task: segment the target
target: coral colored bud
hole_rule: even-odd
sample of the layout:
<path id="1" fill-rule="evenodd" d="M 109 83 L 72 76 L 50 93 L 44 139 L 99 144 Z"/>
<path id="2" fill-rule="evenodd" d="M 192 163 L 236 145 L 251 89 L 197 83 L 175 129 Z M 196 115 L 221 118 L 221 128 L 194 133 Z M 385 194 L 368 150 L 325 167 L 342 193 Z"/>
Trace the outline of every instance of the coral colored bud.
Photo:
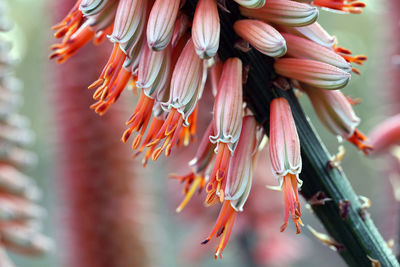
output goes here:
<path id="1" fill-rule="evenodd" d="M 135 46 L 139 41 L 145 26 L 143 21 L 145 21 L 146 15 L 147 6 L 148 0 L 120 0 L 118 6 L 117 13 L 115 19 L 113 33 L 109 38 L 112 42 L 116 42 L 120 44 L 123 51 L 127 51 L 131 46 Z"/>
<path id="2" fill-rule="evenodd" d="M 282 98 L 277 98 L 272 101 L 270 107 L 270 130 L 269 139 L 270 137 L 269 148 L 272 168 L 274 176 L 281 180 L 283 176 L 287 175 L 288 173 L 296 175 L 301 172 L 302 164 L 300 150 L 300 143 L 296 127 L 289 104 L 286 99 L 281 97 Z"/>
<path id="3" fill-rule="evenodd" d="M 222 142 L 227 144 L 232 154 L 237 144 L 241 132 L 243 111 L 242 88 L 242 61 L 238 58 L 229 58 L 224 64 L 222 73 L 218 88 L 218 92 L 214 104 L 214 112 L 215 136 L 210 136 L 210 141 L 214 143 L 218 143 Z"/>
<path id="4" fill-rule="evenodd" d="M 309 59 L 323 62 L 332 65 L 341 69 L 347 72 L 351 72 L 352 68 L 350 64 L 342 57 L 336 53 L 331 49 L 327 48 L 307 39 L 290 34 L 282 34 L 286 41 L 287 47 L 287 56 L 298 58 Z"/>
<path id="5" fill-rule="evenodd" d="M 147 24 L 147 37 L 148 45 L 154 50 L 161 50 L 167 47 L 172 37 L 175 22 L 177 18 L 180 2 L 179 0 L 156 0 L 151 10 L 149 18 Z"/>
<path id="6" fill-rule="evenodd" d="M 319 88 L 328 89 L 339 89 L 344 87 L 349 82 L 351 75 L 347 72 L 343 70 L 333 66 L 325 63 L 312 60 L 306 59 L 282 58 L 284 59 L 277 59 L 274 65 L 276 72 L 280 75 L 285 76 L 289 78 L 294 79 Z"/>
<path id="7" fill-rule="evenodd" d="M 380 154 L 388 151 L 392 147 L 396 145 L 400 145 L 400 114 L 391 117 L 387 119 L 375 127 L 372 131 L 369 136 L 370 140 L 370 144 L 374 147 L 373 154 Z"/>
<path id="8" fill-rule="evenodd" d="M 239 20 L 235 22 L 234 27 L 237 34 L 242 38 L 248 42 L 255 48 L 262 53 L 269 56 L 274 57 L 279 57 L 283 56 L 286 52 L 286 44 L 285 40 L 280 33 L 271 26 L 267 24 L 262 21 L 256 20 Z"/>
<path id="9" fill-rule="evenodd" d="M 225 200 L 231 200 L 231 206 L 237 211 L 243 211 L 243 207 L 249 195 L 252 182 L 253 169 L 255 162 L 258 143 L 257 138 L 257 125 L 254 116 L 245 116 L 243 119 L 243 125 L 238 145 L 233 156 L 230 160 L 225 193 Z"/>
<path id="10" fill-rule="evenodd" d="M 217 5 L 215 0 L 200 0 L 197 5 L 193 21 L 192 32 L 192 36 L 196 51 L 196 52 L 201 58 L 206 59 L 213 57 L 216 53 L 218 49 L 219 45 L 220 35 L 220 23 L 218 13 Z"/>
<path id="11" fill-rule="evenodd" d="M 248 17 L 263 20 L 265 21 L 292 27 L 297 26 L 305 26 L 313 23 L 317 20 L 319 12 L 317 8 L 309 5 L 292 1 L 284 0 L 267 0 L 267 2 L 262 8 L 256 9 L 252 9 L 241 7 L 240 10 L 241 14 Z"/>
<path id="12" fill-rule="evenodd" d="M 266 0 L 233 0 L 236 2 L 240 5 L 244 7 L 249 8 L 257 9 L 263 7 L 265 4 Z"/>
<path id="13" fill-rule="evenodd" d="M 285 207 L 285 218 L 284 223 L 281 228 L 281 231 L 284 231 L 288 224 L 289 214 L 290 214 L 297 228 L 297 233 L 301 232 L 300 226 L 302 223 L 300 218 L 301 214 L 300 209 L 300 204 L 298 198 L 298 188 L 302 183 L 298 176 L 301 171 L 302 163 L 300 149 L 300 143 L 295 124 L 289 104 L 286 99 L 281 97 L 273 100 L 270 105 L 270 136 L 269 150 L 272 170 L 274 175 L 279 181 L 284 195 Z"/>
<path id="14" fill-rule="evenodd" d="M 193 111 L 202 93 L 204 87 L 206 75 L 206 70 L 203 63 L 203 60 L 197 56 L 192 39 L 190 39 L 187 43 L 179 57 L 172 74 L 170 93 L 169 99 L 167 103 L 163 103 L 163 107 L 168 111 L 174 108 L 183 116 L 186 125 L 188 125 L 187 119 Z"/>

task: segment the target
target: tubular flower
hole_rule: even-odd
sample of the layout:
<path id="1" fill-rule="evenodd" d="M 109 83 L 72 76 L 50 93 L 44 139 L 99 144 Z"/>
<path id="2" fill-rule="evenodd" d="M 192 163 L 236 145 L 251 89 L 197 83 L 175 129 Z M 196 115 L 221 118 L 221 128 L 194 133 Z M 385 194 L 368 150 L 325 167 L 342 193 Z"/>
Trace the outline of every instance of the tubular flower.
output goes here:
<path id="1" fill-rule="evenodd" d="M 267 22 L 276 23 L 276 24 L 294 27 L 295 26 L 305 26 L 311 24 L 317 20 L 318 16 L 318 9 L 307 4 L 299 3 L 293 1 L 281 0 L 267 0 L 266 4 L 262 7 L 258 9 L 252 9 L 241 7 L 240 11 L 242 15 L 253 18 L 263 20 Z"/>
<path id="2" fill-rule="evenodd" d="M 337 41 L 336 37 L 329 35 L 316 21 L 312 24 L 307 26 L 301 27 L 295 27 L 291 28 L 287 27 L 282 30 L 286 32 L 298 36 L 306 38 L 320 45 L 331 49 L 340 56 L 348 62 L 353 63 L 358 65 L 362 65 L 368 58 L 364 55 L 352 55 L 351 51 L 342 47 L 337 47 Z M 357 74 L 361 73 L 356 69 L 352 67 L 352 71 Z"/>
<path id="3" fill-rule="evenodd" d="M 311 102 L 317 115 L 326 128 L 335 135 L 343 137 L 356 146 L 365 153 L 369 153 L 372 148 L 371 146 L 363 143 L 367 138 L 356 128 L 359 124 L 360 120 L 356 115 L 349 102 L 342 92 L 338 91 L 328 91 L 306 86 L 301 87 L 305 91 Z"/>
<path id="4" fill-rule="evenodd" d="M 289 34 L 283 34 L 284 39 L 286 40 L 287 48 L 287 56 L 292 57 L 298 58 L 309 59 L 326 63 L 341 69 L 347 72 L 351 72 L 351 65 L 340 56 L 333 51 L 333 50 L 320 45 L 304 38 Z"/>
<path id="5" fill-rule="evenodd" d="M 223 67 L 223 71 L 219 82 L 218 91 L 214 104 L 214 115 L 213 119 L 215 135 L 210 137 L 210 141 L 216 144 L 216 158 L 209 182 L 206 189 L 208 194 L 206 201 L 207 204 L 214 204 L 218 195 L 222 203 L 224 196 L 224 191 L 226 184 L 226 173 L 229 167 L 229 159 L 234 152 L 239 139 L 242 126 L 243 107 L 242 92 L 242 64 L 239 58 L 229 58 L 225 63 Z"/>
<path id="6" fill-rule="evenodd" d="M 347 72 L 343 70 L 328 64 L 314 60 L 304 59 L 285 58 L 276 60 L 274 66 L 277 73 L 283 76 L 285 76 L 299 81 L 313 86 L 325 89 L 338 89 L 342 88 L 348 84 L 351 75 Z"/>
<path id="7" fill-rule="evenodd" d="M 228 243 L 231 232 L 238 212 L 243 212 L 243 207 L 249 195 L 252 183 L 253 169 L 256 159 L 256 154 L 259 142 L 256 122 L 253 116 L 245 116 L 243 119 L 243 128 L 240 137 L 239 142 L 234 155 L 230 160 L 229 168 L 227 176 L 227 182 L 225 194 L 225 200 L 214 228 L 209 236 L 202 244 L 206 243 L 217 233 L 216 237 L 221 236 L 220 242 L 215 251 L 215 258 L 222 257 L 222 252 Z"/>
<path id="8" fill-rule="evenodd" d="M 252 183 L 253 169 L 256 159 L 257 149 L 259 144 L 260 136 L 257 130 L 257 124 L 254 117 L 246 115 L 243 119 L 243 127 L 237 148 L 233 157 L 231 157 L 227 177 L 225 195 L 225 199 L 231 201 L 231 206 L 237 211 L 243 211 L 243 207 L 249 195 Z"/>
<path id="9" fill-rule="evenodd" d="M 171 49 L 169 48 L 159 52 L 153 51 L 146 44 L 139 64 L 138 77 L 136 84 L 137 88 L 142 88 L 142 93 L 133 115 L 131 117 L 126 123 L 130 127 L 124 133 L 122 139 L 125 143 L 133 131 L 140 131 L 139 135 L 134 140 L 132 146 L 133 149 L 137 149 L 146 130 L 151 117 L 153 108 L 155 95 L 166 87 L 169 80 L 170 73 Z"/>
<path id="10" fill-rule="evenodd" d="M 348 50 L 338 46 L 337 38 L 330 35 L 317 21 L 320 7 L 356 14 L 365 4 L 349 0 L 232 0 L 225 6 L 218 0 L 183 1 L 177 0 L 79 0 L 61 24 L 56 25 L 56 37 L 63 38 L 61 44 L 54 46 L 54 52 L 51 56 L 61 63 L 92 39 L 97 43 L 107 36 L 114 47 L 97 81 L 90 85 L 89 89 L 96 88 L 93 97 L 96 102 L 90 107 L 103 116 L 120 96 L 126 86 L 141 90 L 132 115 L 126 122 L 127 128 L 121 138 L 124 143 L 133 135 L 132 148 L 135 157 L 143 153 L 142 164 L 146 166 L 150 158 L 155 162 L 163 152 L 168 157 L 174 147 L 187 146 L 195 137 L 198 121 L 212 110 L 200 110 L 203 92 L 213 99 L 213 117 L 199 144 L 194 158 L 189 164 L 190 172 L 184 176 L 170 175 L 184 184 L 184 198 L 177 209 L 178 213 L 186 206 L 195 192 L 205 192 L 205 206 L 223 203 L 215 226 L 205 243 L 216 235 L 222 237 L 214 255 L 219 257 L 227 244 L 237 213 L 241 211 L 250 193 L 253 165 L 255 161 L 260 138 L 254 117 L 245 115 L 247 107 L 255 107 L 253 91 L 249 90 L 254 84 L 254 63 L 247 60 L 244 68 L 240 58 L 228 58 L 234 48 L 241 48 L 240 57 L 257 54 L 264 64 L 270 64 L 271 73 L 266 73 L 270 81 L 277 74 L 277 81 L 271 81 L 275 85 L 280 81 L 285 81 L 289 90 L 291 84 L 303 89 L 309 96 L 322 121 L 334 134 L 343 136 L 364 151 L 369 151 L 370 147 L 362 142 L 366 139 L 356 128 L 359 122 L 343 94 L 338 91 L 325 91 L 320 89 L 336 90 L 344 87 L 350 81 L 351 71 L 359 73 L 354 64 L 362 65 L 366 58 L 362 55 L 354 55 Z M 301 170 L 301 162 L 298 137 L 289 106 L 285 99 L 279 98 L 271 102 L 270 152 L 274 175 L 278 178 L 284 195 L 285 209 L 285 222 L 281 230 L 286 228 L 290 215 L 295 223 L 297 232 L 300 232 L 301 214 L 297 191 L 302 182 L 298 177 Z M 219 54 L 220 42 L 226 44 L 228 40 L 219 38 L 228 34 L 234 37 L 234 30 L 242 39 L 226 48 Z M 231 12 L 230 6 L 240 4 L 238 19 L 227 25 L 223 24 L 227 15 L 234 20 L 235 12 L 217 13 L 224 8 Z M 269 94 L 270 84 L 266 83 L 266 91 L 259 95 Z M 255 48 L 246 55 L 249 50 L 247 44 Z M 279 58 L 272 61 L 269 57 Z"/>
<path id="11" fill-rule="evenodd" d="M 147 26 L 147 35 L 148 45 L 154 50 L 161 50 L 166 48 L 172 37 L 175 22 L 177 18 L 180 0 L 156 0 L 151 10 Z"/>
<path id="12" fill-rule="evenodd" d="M 272 169 L 274 176 L 278 179 L 284 195 L 285 207 L 285 220 L 280 231 L 284 231 L 288 224 L 289 214 L 290 214 L 296 226 L 297 233 L 301 233 L 300 225 L 302 225 L 300 217 L 301 216 L 300 205 L 298 198 L 298 186 L 301 186 L 302 182 L 298 176 L 301 171 L 302 165 L 300 150 L 300 143 L 295 124 L 289 104 L 283 97 L 272 100 L 270 108 L 270 136 L 269 150 Z"/>
<path id="13" fill-rule="evenodd" d="M 286 44 L 285 40 L 281 34 L 271 26 L 261 21 L 257 20 L 240 20 L 235 22 L 234 27 L 237 34 L 242 38 L 248 42 L 253 46 L 259 51 L 264 54 L 273 57 L 279 57 L 283 56 L 286 52 Z"/>
<path id="14" fill-rule="evenodd" d="M 220 23 L 218 13 L 217 5 L 215 0 L 200 0 L 197 5 L 193 21 L 192 34 L 193 41 L 195 46 L 196 52 L 201 58 L 206 59 L 214 57 L 217 52 L 219 46 L 220 30 Z"/>
<path id="15" fill-rule="evenodd" d="M 142 34 L 144 27 L 144 22 L 142 21 L 146 19 L 147 1 L 141 0 L 136 1 L 128 0 L 120 0 L 116 15 L 113 32 L 109 37 L 110 41 L 114 43 L 114 47 L 111 55 L 98 80 L 97 80 L 89 86 L 89 90 L 98 87 L 94 96 L 95 100 L 97 93 L 106 96 L 107 92 L 114 86 L 122 86 L 124 84 L 119 85 L 119 82 L 118 78 L 121 72 L 125 72 L 124 65 L 128 65 L 132 62 L 129 56 L 130 49 L 134 49 L 135 45 L 141 45 Z M 124 83 L 127 80 L 123 78 Z M 125 76 L 127 74 L 121 74 Z"/>
<path id="16" fill-rule="evenodd" d="M 169 112 L 164 124 L 153 140 L 146 146 L 153 147 L 157 145 L 161 140 L 165 138 L 164 142 L 160 147 L 155 150 L 152 159 L 156 160 L 164 149 L 166 149 L 165 154 L 169 156 L 172 148 L 178 141 L 182 127 L 188 127 L 189 123 L 188 119 L 195 109 L 198 101 L 201 97 L 205 82 L 206 75 L 205 66 L 202 59 L 197 56 L 194 46 L 193 41 L 190 39 L 183 50 L 176 64 L 172 75 L 169 100 L 165 103 L 162 104 L 164 109 Z"/>

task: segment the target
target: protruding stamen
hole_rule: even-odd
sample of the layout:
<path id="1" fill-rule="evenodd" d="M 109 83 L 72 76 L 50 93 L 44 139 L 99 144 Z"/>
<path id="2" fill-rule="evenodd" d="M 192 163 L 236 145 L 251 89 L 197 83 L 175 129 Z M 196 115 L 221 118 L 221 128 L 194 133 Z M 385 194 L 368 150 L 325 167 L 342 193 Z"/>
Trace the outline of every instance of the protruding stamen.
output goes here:
<path id="1" fill-rule="evenodd" d="M 366 7 L 365 3 L 356 1 L 354 0 L 312 0 L 313 4 L 317 6 L 323 7 L 329 9 L 340 11 L 347 13 L 351 13 L 358 14 L 362 12 L 362 8 Z"/>
<path id="2" fill-rule="evenodd" d="M 188 190 L 184 199 L 177 208 L 176 211 L 178 213 L 182 211 L 194 194 L 197 189 L 201 190 L 202 186 L 202 183 L 204 187 L 204 177 L 200 176 L 195 176 L 194 180 L 193 181 L 189 190 Z"/>
<path id="3" fill-rule="evenodd" d="M 142 92 L 140 98 L 133 114 L 130 118 L 126 123 L 129 127 L 124 133 L 121 140 L 125 143 L 130 136 L 132 132 L 137 131 L 141 131 L 140 135 L 144 135 L 144 133 L 150 120 L 152 114 L 152 110 L 154 103 L 154 99 L 152 99 L 147 96 Z M 137 138 L 135 139 L 132 146 L 137 147 L 139 146 Z"/>
<path id="4" fill-rule="evenodd" d="M 220 257 L 222 258 L 221 254 L 228 242 L 236 217 L 237 213 L 232 207 L 230 201 L 225 201 L 222 207 L 218 217 L 215 225 L 210 235 L 200 244 L 205 244 L 209 242 L 214 235 L 217 234 L 216 236 L 218 237 L 222 235 L 219 244 L 216 249 L 215 256 L 216 258 Z"/>
<path id="5" fill-rule="evenodd" d="M 121 69 L 123 64 L 126 57 L 125 53 L 123 52 L 118 43 L 115 43 L 114 46 L 112 53 L 99 78 L 98 80 L 97 80 L 88 87 L 90 89 L 97 87 L 100 85 L 105 88 L 106 87 L 110 84 L 112 78 L 116 79 Z"/>
<path id="6" fill-rule="evenodd" d="M 206 189 L 208 194 L 207 199 L 208 199 L 207 204 L 210 204 L 216 198 L 220 197 L 221 202 L 223 201 L 223 197 L 220 195 L 224 192 L 226 180 L 224 183 L 228 169 L 231 153 L 227 144 L 225 143 L 220 143 L 213 170 L 211 174 L 210 182 L 208 184 Z M 215 197 L 210 197 L 213 195 Z M 216 189 L 214 190 L 211 189 Z"/>
<path id="7" fill-rule="evenodd" d="M 363 142 L 367 140 L 367 137 L 361 132 L 356 128 L 354 131 L 353 135 L 347 139 L 350 142 L 356 146 L 359 150 L 363 151 L 366 155 L 370 153 L 373 149 L 373 146 L 372 146 Z"/>
<path id="8" fill-rule="evenodd" d="M 93 110 L 100 115 L 104 115 L 112 104 L 116 102 L 120 95 L 127 85 L 132 75 L 130 71 L 124 68 L 122 68 L 118 75 L 116 79 L 109 84 L 109 86 L 104 87 L 102 86 L 97 89 L 93 97 L 99 100 L 89 108 L 95 109 Z"/>
<path id="9" fill-rule="evenodd" d="M 178 141 L 184 121 L 182 115 L 173 107 L 164 123 L 157 133 L 146 145 L 148 147 L 155 147 L 161 140 L 165 139 L 163 143 L 159 148 L 155 149 L 152 158 L 153 161 L 157 160 L 161 154 L 165 149 L 165 155 L 168 157 L 170 154 L 173 146 L 175 146 Z"/>
<path id="10" fill-rule="evenodd" d="M 288 224 L 289 214 L 290 214 L 295 224 L 297 230 L 296 231 L 297 234 L 301 233 L 300 225 L 303 225 L 300 218 L 301 214 L 300 207 L 300 203 L 298 199 L 298 191 L 297 186 L 298 184 L 296 175 L 291 174 L 287 174 L 287 175 L 283 177 L 282 190 L 284 195 L 285 205 L 285 219 L 284 223 L 281 227 L 280 231 L 283 232 L 286 228 Z"/>
<path id="11" fill-rule="evenodd" d="M 52 27 L 53 30 L 57 30 L 57 32 L 53 35 L 57 38 L 66 37 L 68 38 L 77 31 L 83 20 L 83 15 L 79 9 L 82 0 L 78 0 L 73 7 L 62 21 Z"/>
<path id="12" fill-rule="evenodd" d="M 50 54 L 49 59 L 53 59 L 57 58 L 56 62 L 61 64 L 65 62 L 69 58 L 73 55 L 82 47 L 92 40 L 95 34 L 93 30 L 87 25 L 82 25 L 77 32 L 76 32 L 66 40 L 59 44 L 53 45 L 49 48 L 55 52 Z"/>

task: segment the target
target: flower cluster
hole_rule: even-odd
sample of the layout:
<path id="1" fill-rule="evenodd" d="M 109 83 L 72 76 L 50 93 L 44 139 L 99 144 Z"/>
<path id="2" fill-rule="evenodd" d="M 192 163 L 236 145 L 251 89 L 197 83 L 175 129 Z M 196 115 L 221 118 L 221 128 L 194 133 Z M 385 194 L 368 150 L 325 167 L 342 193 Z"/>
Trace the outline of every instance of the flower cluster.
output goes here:
<path id="1" fill-rule="evenodd" d="M 41 220 L 46 211 L 36 203 L 39 200 L 41 193 L 39 189 L 31 178 L 24 174 L 24 170 L 36 164 L 37 160 L 36 154 L 26 148 L 33 142 L 33 134 L 30 128 L 29 121 L 23 116 L 18 114 L 18 110 L 22 103 L 21 92 L 23 83 L 14 76 L 14 67 L 16 63 L 15 57 L 10 56 L 11 44 L 3 40 L 0 40 L 0 146 L 0 249 L 0 266 L 14 266 L 8 258 L 5 252 L 7 250 L 29 255 L 40 255 L 46 252 L 50 249 L 52 244 L 50 239 L 40 233 Z M 3 5 L 0 9 L 0 32 L 4 32 L 8 31 L 11 25 L 3 13 L 5 8 Z"/>
<path id="2" fill-rule="evenodd" d="M 54 37 L 63 38 L 61 43 L 51 46 L 53 52 L 50 57 L 62 63 L 92 39 L 97 44 L 107 36 L 114 46 L 108 61 L 98 79 L 90 85 L 88 89 L 96 89 L 92 97 L 97 101 L 91 107 L 97 114 L 104 115 L 126 87 L 137 88 L 141 91 L 137 105 L 127 123 L 127 130 L 123 133 L 122 141 L 126 143 L 133 134 L 132 148 L 136 156 L 144 152 L 143 165 L 151 158 L 155 162 L 163 152 L 168 158 L 175 146 L 188 145 L 195 135 L 198 116 L 211 111 L 199 111 L 199 102 L 206 87 L 214 96 L 213 117 L 199 144 L 195 158 L 189 163 L 192 170 L 188 175 L 174 176 L 185 184 L 186 197 L 176 211 L 181 211 L 195 192 L 204 188 L 206 193 L 205 204 L 209 206 L 221 203 L 222 207 L 215 226 L 203 244 L 207 243 L 214 236 L 221 237 L 214 256 L 219 257 L 226 246 L 238 213 L 242 211 L 251 189 L 253 176 L 252 172 L 263 135 L 262 129 L 258 126 L 252 113 L 247 109 L 243 99 L 243 85 L 246 81 L 246 71 L 240 58 L 229 58 L 223 62 L 218 59 L 221 30 L 220 12 L 226 12 L 224 5 L 215 0 L 183 1 L 177 0 L 79 0 L 64 20 L 54 27 L 57 31 Z M 365 4 L 351 0 L 316 0 L 312 1 L 270 0 L 235 0 L 244 19 L 237 20 L 232 27 L 237 35 L 265 56 L 276 58 L 274 68 L 277 74 L 290 81 L 292 87 L 299 89 L 308 95 L 322 122 L 331 132 L 348 140 L 367 153 L 372 148 L 363 142 L 367 138 L 356 128 L 360 121 L 353 111 L 350 100 L 340 91 L 349 81 L 352 72 L 360 74 L 353 64 L 361 64 L 366 60 L 365 56 L 355 56 L 348 50 L 338 46 L 336 38 L 328 34 L 316 21 L 318 17 L 318 7 L 346 13 L 360 13 Z M 270 125 L 269 138 L 270 164 L 284 194 L 285 218 L 281 231 L 286 228 L 291 216 L 299 234 L 302 226 L 298 189 L 302 182 L 299 178 L 301 168 L 300 143 L 295 124 L 288 101 L 283 98 L 275 98 L 270 105 Z M 194 17 L 186 11 L 186 2 L 196 3 Z"/>

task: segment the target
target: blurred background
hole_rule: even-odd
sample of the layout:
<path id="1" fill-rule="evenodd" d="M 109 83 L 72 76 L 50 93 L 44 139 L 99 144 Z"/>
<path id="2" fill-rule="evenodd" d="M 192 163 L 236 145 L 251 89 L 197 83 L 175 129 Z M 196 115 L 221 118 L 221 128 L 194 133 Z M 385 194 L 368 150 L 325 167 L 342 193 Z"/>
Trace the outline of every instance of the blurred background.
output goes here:
<path id="1" fill-rule="evenodd" d="M 20 112 L 30 118 L 36 137 L 36 142 L 32 148 L 39 157 L 38 167 L 29 170 L 29 174 L 36 179 L 43 192 L 42 204 L 49 211 L 45 221 L 44 232 L 55 240 L 57 244 L 53 250 L 43 257 L 33 259 L 12 255 L 17 266 L 60 266 L 65 253 L 58 245 L 64 243 L 65 232 L 63 228 L 66 219 L 63 213 L 66 204 L 62 201 L 63 189 L 58 166 L 57 154 L 64 151 L 56 149 L 59 145 L 58 130 L 60 125 L 57 107 L 64 99 L 56 96 L 58 88 L 51 74 L 58 65 L 48 60 L 49 47 L 54 41 L 50 27 L 60 18 L 53 14 L 57 7 L 57 1 L 39 0 L 8 0 L 9 10 L 8 15 L 14 22 L 13 29 L 2 37 L 11 40 L 13 47 L 13 52 L 20 60 L 17 70 L 17 75 L 25 84 L 24 95 L 25 102 Z M 135 185 L 141 188 L 139 194 L 144 194 L 140 201 L 149 200 L 149 206 L 145 203 L 138 208 L 134 205 L 126 207 L 128 213 L 132 212 L 134 217 L 142 216 L 141 211 L 149 213 L 142 223 L 133 223 L 132 227 L 140 225 L 145 242 L 152 248 L 148 259 L 155 266 L 203 266 L 262 266 L 252 259 L 253 253 L 245 249 L 247 244 L 252 241 L 251 233 L 243 233 L 232 239 L 224 252 L 224 260 L 214 261 L 213 256 L 214 244 L 203 247 L 199 244 L 207 235 L 214 223 L 217 210 L 213 211 L 209 221 L 204 220 L 205 226 L 199 226 L 201 220 L 192 210 L 185 210 L 180 214 L 175 213 L 175 208 L 181 199 L 179 183 L 166 178 L 172 169 L 171 162 L 163 164 L 151 164 L 144 170 L 129 157 L 129 152 L 125 152 L 130 165 L 135 169 Z M 360 67 L 361 76 L 354 75 L 349 85 L 344 89 L 346 94 L 362 99 L 362 104 L 354 107 L 362 122 L 359 129 L 367 133 L 390 112 L 386 91 L 388 86 L 387 71 L 389 65 L 392 36 L 389 26 L 391 22 L 385 6 L 378 1 L 366 0 L 367 6 L 361 15 L 344 15 L 321 11 L 319 21 L 331 34 L 338 37 L 340 46 L 346 47 L 356 54 L 364 54 L 369 57 L 365 65 Z M 397 225 L 397 207 L 387 175 L 388 163 L 384 158 L 373 159 L 365 157 L 348 143 L 344 143 L 347 153 L 342 163 L 343 168 L 357 193 L 372 200 L 371 215 L 386 240 L 396 239 Z M 265 247 L 267 253 L 281 254 L 277 257 L 264 266 L 345 266 L 338 255 L 315 239 L 305 227 L 300 237 L 290 230 L 278 235 L 270 245 Z M 307 98 L 301 97 L 301 103 L 332 155 L 338 151 L 338 140 L 324 129 L 317 119 Z M 320 231 L 324 231 L 322 226 L 305 207 L 303 223 Z M 122 122 L 129 117 L 134 105 L 132 101 L 127 109 L 122 108 Z M 289 254 L 279 238 L 295 245 Z M 283 210 L 277 209 L 278 221 L 283 218 Z M 106 254 L 109 244 L 99 244 Z M 121 131 L 115 134 L 115 142 L 119 142 Z M 263 188 L 264 194 L 277 194 Z M 279 232 L 279 223 L 275 228 L 270 231 Z M 271 205 L 268 201 L 257 205 Z M 95 137 L 92 142 L 103 142 Z M 85 51 L 79 51 L 76 57 L 80 56 Z M 291 261 L 285 261 L 284 257 L 290 257 Z M 97 120 L 108 120 L 99 116 Z M 84 86 L 81 90 L 86 94 Z M 240 223 L 235 228 L 241 228 Z"/>

